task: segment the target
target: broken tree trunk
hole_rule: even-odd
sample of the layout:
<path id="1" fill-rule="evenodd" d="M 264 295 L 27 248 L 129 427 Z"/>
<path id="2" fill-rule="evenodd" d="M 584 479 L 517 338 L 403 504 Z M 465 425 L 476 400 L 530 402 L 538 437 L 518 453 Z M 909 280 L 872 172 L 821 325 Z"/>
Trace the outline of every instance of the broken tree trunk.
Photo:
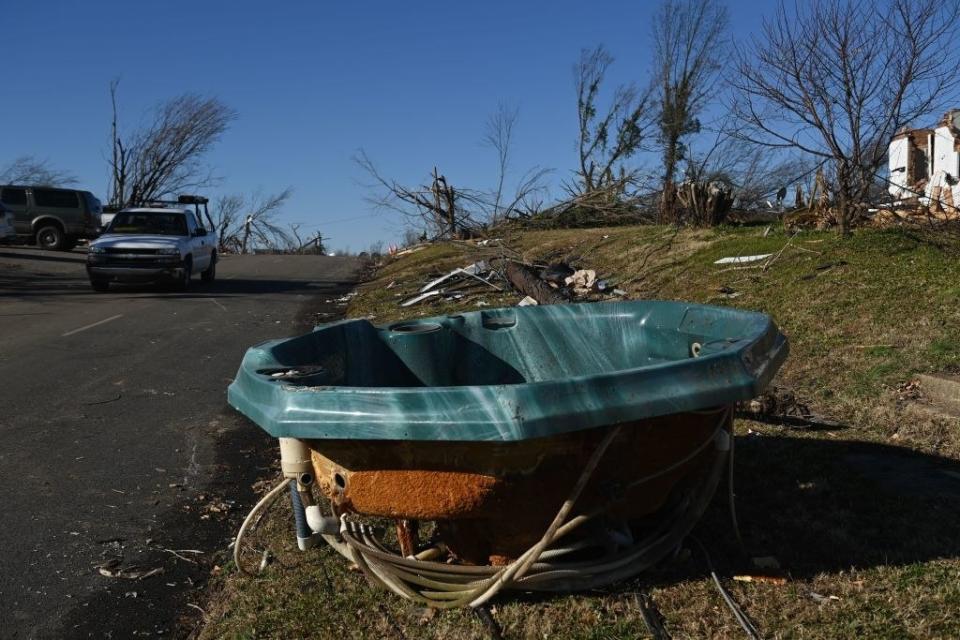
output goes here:
<path id="1" fill-rule="evenodd" d="M 514 261 L 507 260 L 503 261 L 504 274 L 508 281 L 520 292 L 535 299 L 540 304 L 557 304 L 567 302 L 565 298 L 541 279 L 527 266 Z"/>

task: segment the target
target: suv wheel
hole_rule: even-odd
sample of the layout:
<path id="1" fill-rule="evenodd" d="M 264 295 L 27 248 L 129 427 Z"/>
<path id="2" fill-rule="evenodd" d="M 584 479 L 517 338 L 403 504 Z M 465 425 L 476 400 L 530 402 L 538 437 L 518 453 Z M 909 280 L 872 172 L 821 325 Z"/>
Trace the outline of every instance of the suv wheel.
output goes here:
<path id="1" fill-rule="evenodd" d="M 188 258 L 185 262 L 183 269 L 181 271 L 181 277 L 176 283 L 175 287 L 177 291 L 185 292 L 188 288 L 192 274 L 192 261 Z"/>
<path id="2" fill-rule="evenodd" d="M 47 225 L 38 229 L 36 233 L 36 243 L 40 248 L 48 250 L 63 250 L 66 246 L 66 238 L 64 233 L 58 226 L 52 225 Z"/>
<path id="3" fill-rule="evenodd" d="M 90 284 L 93 290 L 99 292 L 105 292 L 109 290 L 109 280 L 90 278 Z"/>
<path id="4" fill-rule="evenodd" d="M 201 280 L 204 282 L 214 282 L 216 275 L 216 269 L 217 257 L 215 252 L 211 259 L 210 264 L 206 271 L 201 272 Z"/>

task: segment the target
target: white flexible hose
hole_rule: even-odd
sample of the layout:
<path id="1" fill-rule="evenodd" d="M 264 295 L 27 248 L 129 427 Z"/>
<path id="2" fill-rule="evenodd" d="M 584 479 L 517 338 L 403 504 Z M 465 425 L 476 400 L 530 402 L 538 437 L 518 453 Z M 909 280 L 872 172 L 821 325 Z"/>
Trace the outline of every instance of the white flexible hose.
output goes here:
<path id="1" fill-rule="evenodd" d="M 285 478 L 282 482 L 264 496 L 251 510 L 243 522 L 238 532 L 234 543 L 233 558 L 236 566 L 239 571 L 248 575 L 254 575 L 242 567 L 240 560 L 240 554 L 242 539 L 248 528 L 257 514 L 271 505 L 288 486 L 290 480 Z"/>
<path id="2" fill-rule="evenodd" d="M 440 608 L 465 606 L 480 607 L 503 589 L 515 588 L 553 591 L 604 585 L 634 575 L 650 566 L 681 541 L 693 526 L 711 498 L 728 459 L 731 438 L 724 429 L 730 417 L 729 408 L 701 412 L 721 414 L 717 426 L 708 439 L 683 458 L 670 465 L 629 483 L 628 488 L 632 488 L 668 473 L 690 462 L 714 443 L 718 454 L 705 481 L 666 518 L 662 526 L 628 549 L 590 561 L 559 563 L 550 561 L 561 553 L 552 553 L 547 547 L 604 511 L 601 507 L 567 520 L 573 507 L 621 427 L 611 429 L 588 461 L 569 495 L 541 539 L 507 567 L 455 565 L 405 558 L 387 549 L 375 539 L 369 527 L 342 517 L 341 536 L 349 550 L 346 555 L 360 567 L 372 582 L 408 599 Z"/>
<path id="3" fill-rule="evenodd" d="M 322 536 L 332 547 L 357 565 L 372 582 L 407 599 L 440 608 L 481 607 L 503 589 L 515 588 L 552 591 L 588 588 L 604 585 L 636 574 L 650 566 L 677 545 L 693 526 L 711 498 L 721 475 L 723 465 L 732 455 L 730 438 L 724 429 L 730 417 L 729 407 L 697 413 L 721 414 L 716 428 L 706 440 L 681 459 L 648 475 L 631 481 L 625 488 L 633 488 L 682 467 L 704 452 L 713 442 L 719 454 L 705 480 L 667 515 L 660 526 L 629 548 L 591 560 L 575 562 L 555 562 L 555 558 L 579 549 L 603 546 L 588 539 L 578 540 L 562 548 L 550 546 L 604 511 L 605 506 L 568 518 L 606 451 L 621 430 L 619 426 L 611 428 L 591 455 L 570 493 L 541 539 L 512 563 L 504 567 L 460 565 L 406 558 L 384 547 L 375 537 L 370 527 L 342 516 L 340 534 Z M 255 504 L 243 522 L 235 540 L 233 556 L 238 570 L 249 575 L 240 562 L 242 539 L 257 515 L 267 509 L 287 487 L 289 480 L 285 479 Z"/>

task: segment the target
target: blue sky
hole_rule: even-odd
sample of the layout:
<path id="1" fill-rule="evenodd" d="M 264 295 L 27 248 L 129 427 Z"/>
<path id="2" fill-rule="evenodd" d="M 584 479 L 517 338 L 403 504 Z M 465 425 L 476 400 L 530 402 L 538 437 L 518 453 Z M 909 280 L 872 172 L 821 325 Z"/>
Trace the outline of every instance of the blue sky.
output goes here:
<path id="1" fill-rule="evenodd" d="M 120 77 L 121 123 L 132 127 L 155 103 L 187 91 L 217 96 L 240 114 L 208 160 L 224 182 L 207 194 L 296 189 L 281 219 L 324 231 L 334 247 L 366 248 L 373 240 L 395 241 L 403 232 L 397 215 L 373 210 L 367 200 L 366 178 L 351 159 L 363 147 L 385 174 L 410 184 L 424 180 L 434 164 L 454 183 L 478 188 L 491 185 L 495 177 L 495 156 L 480 144 L 485 120 L 502 101 L 520 108 L 512 161 L 515 177 L 534 165 L 555 168 L 554 180 L 566 178 L 575 162 L 576 118 L 571 69 L 581 48 L 604 44 L 616 59 L 609 82 L 646 80 L 652 2 L 384 2 L 350 3 L 274 1 L 63 2 L 4 0 L 3 56 L 9 80 L 0 103 L 0 166 L 21 155 L 35 155 L 75 174 L 83 187 L 106 199 L 110 79 Z M 735 36 L 746 37 L 775 4 L 734 0 L 728 4 Z"/>

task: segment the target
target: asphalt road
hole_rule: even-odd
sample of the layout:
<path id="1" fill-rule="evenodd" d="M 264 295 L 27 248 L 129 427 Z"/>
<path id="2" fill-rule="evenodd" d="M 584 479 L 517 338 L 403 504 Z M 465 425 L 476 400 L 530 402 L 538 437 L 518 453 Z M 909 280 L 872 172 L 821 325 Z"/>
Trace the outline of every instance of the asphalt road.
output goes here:
<path id="1" fill-rule="evenodd" d="M 354 259 L 310 256 L 231 256 L 220 261 L 217 282 L 207 285 L 195 279 L 186 294 L 145 287 L 118 288 L 104 294 L 93 293 L 86 281 L 82 252 L 58 253 L 0 246 L 0 526 L 0 638 L 36 638 L 180 636 L 199 618 L 198 602 L 216 556 L 231 540 L 237 518 L 254 497 L 249 484 L 269 471 L 274 456 L 269 438 L 226 406 L 225 391 L 246 348 L 264 339 L 300 333 L 316 320 L 334 320 L 344 308 L 334 300 L 352 288 L 360 267 Z M 98 567 L 110 572 L 162 570 L 142 579 L 103 576 Z"/>

